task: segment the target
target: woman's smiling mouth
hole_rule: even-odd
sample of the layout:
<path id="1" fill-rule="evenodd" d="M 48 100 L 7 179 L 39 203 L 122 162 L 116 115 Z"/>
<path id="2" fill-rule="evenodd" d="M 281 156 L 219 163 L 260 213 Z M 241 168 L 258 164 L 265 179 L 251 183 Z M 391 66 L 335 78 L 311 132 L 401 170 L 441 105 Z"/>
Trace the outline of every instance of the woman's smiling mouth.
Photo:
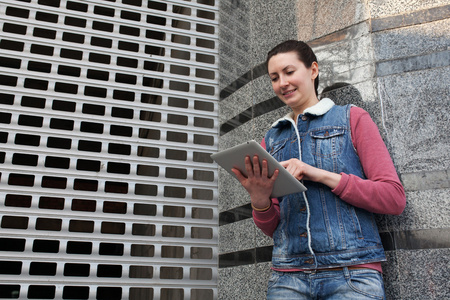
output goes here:
<path id="1" fill-rule="evenodd" d="M 294 93 L 297 89 L 292 89 L 294 90 L 290 90 L 282 93 L 282 94 L 284 97 L 288 97 Z"/>

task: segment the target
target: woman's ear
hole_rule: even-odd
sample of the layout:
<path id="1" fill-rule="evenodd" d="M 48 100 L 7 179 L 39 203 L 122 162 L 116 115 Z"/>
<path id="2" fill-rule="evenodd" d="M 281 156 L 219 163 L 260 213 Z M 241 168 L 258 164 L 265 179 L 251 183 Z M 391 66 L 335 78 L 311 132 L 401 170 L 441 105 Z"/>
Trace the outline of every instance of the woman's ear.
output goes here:
<path id="1" fill-rule="evenodd" d="M 319 74 L 319 69 L 318 64 L 315 60 L 311 65 L 310 70 L 311 68 L 311 79 L 314 80 L 316 79 Z"/>

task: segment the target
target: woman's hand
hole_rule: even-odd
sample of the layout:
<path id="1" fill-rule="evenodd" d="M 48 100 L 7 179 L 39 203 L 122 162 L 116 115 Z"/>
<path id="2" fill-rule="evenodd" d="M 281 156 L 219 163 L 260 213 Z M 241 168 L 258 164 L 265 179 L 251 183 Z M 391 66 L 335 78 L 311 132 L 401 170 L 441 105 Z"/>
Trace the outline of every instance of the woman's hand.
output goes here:
<path id="1" fill-rule="evenodd" d="M 323 170 L 318 168 L 313 167 L 297 159 L 291 159 L 286 161 L 280 162 L 283 167 L 298 180 L 307 180 L 321 183 L 326 185 L 332 189 L 336 188 L 341 178 L 341 175 Z"/>
<path id="2" fill-rule="evenodd" d="M 261 165 L 260 165 L 258 156 L 253 156 L 253 159 L 248 156 L 245 159 L 245 169 L 248 175 L 246 178 L 238 169 L 233 168 L 232 171 L 236 176 L 239 181 L 249 194 L 251 198 L 252 205 L 256 208 L 264 208 L 268 206 L 271 202 L 270 196 L 272 192 L 275 181 L 280 171 L 275 170 L 273 175 L 269 178 L 268 171 L 268 165 L 266 160 L 263 160 Z"/>

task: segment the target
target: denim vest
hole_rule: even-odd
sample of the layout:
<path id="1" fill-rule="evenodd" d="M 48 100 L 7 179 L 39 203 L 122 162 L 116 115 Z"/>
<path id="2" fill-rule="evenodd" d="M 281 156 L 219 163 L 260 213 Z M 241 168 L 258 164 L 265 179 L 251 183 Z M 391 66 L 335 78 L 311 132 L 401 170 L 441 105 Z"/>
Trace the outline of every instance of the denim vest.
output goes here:
<path id="1" fill-rule="evenodd" d="M 303 181 L 308 191 L 280 197 L 280 222 L 273 235 L 274 244 L 272 262 L 274 268 L 285 269 L 295 268 L 308 269 L 340 267 L 382 261 L 386 260 L 377 227 L 372 213 L 348 204 L 332 193 L 330 188 L 322 184 L 309 181 Z M 350 105 L 344 106 L 336 106 L 330 99 L 320 101 L 318 106 L 328 103 L 328 107 L 322 112 L 315 115 L 310 113 L 298 116 L 297 126 L 291 118 L 280 119 L 265 135 L 266 150 L 279 161 L 297 158 L 310 165 L 330 172 L 352 174 L 365 179 L 365 177 L 360 161 L 352 142 L 350 123 Z"/>

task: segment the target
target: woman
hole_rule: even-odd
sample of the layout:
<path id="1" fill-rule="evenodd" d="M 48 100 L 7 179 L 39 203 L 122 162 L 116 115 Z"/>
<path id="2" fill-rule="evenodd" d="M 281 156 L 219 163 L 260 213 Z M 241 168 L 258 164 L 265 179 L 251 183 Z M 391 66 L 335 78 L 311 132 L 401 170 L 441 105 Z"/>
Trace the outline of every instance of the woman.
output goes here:
<path id="1" fill-rule="evenodd" d="M 308 190 L 304 193 L 288 195 L 277 199 L 269 199 L 278 171 L 269 178 L 266 160 L 260 165 L 257 157 L 246 157 L 247 178 L 237 169 L 232 170 L 250 195 L 255 224 L 267 235 L 273 237 L 274 243 L 272 260 L 273 270 L 268 286 L 267 299 L 386 299 L 381 274 L 381 261 L 386 260 L 373 213 L 399 215 L 405 207 L 405 193 L 388 152 L 376 126 L 366 111 L 354 106 L 338 106 L 326 98 L 319 101 L 317 90 L 318 86 L 319 68 L 315 54 L 306 43 L 299 41 L 287 41 L 278 45 L 268 53 L 266 64 L 274 92 L 293 112 L 274 123 L 265 136 L 262 144 L 291 174 L 304 183 Z"/>

